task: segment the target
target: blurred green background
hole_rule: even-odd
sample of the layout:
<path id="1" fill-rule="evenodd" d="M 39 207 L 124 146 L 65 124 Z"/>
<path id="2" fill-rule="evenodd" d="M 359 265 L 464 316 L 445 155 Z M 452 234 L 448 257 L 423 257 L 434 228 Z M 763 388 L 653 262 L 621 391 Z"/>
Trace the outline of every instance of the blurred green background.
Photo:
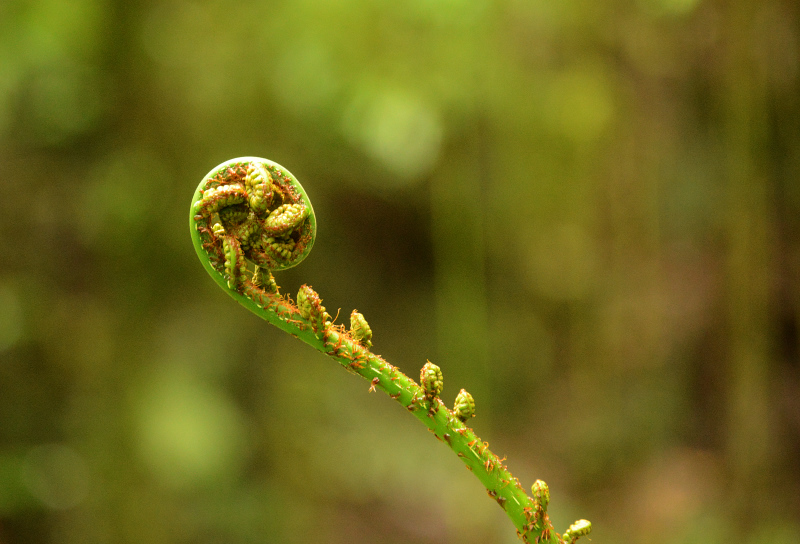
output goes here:
<path id="1" fill-rule="evenodd" d="M 473 426 L 527 486 L 542 477 L 552 491 L 551 516 L 559 533 L 581 516 L 594 521 L 593 543 L 798 543 L 800 531 L 800 4 L 792 1 L 635 0 L 608 2 L 584 0 L 229 1 L 2 0 L 0 12 L 0 543 L 517 543 L 512 524 L 455 456 L 386 395 L 367 393 L 368 384 L 235 304 L 206 274 L 193 252 L 188 226 L 190 198 L 206 171 L 229 158 L 264 156 L 290 169 L 307 188 L 319 220 L 316 248 L 302 265 L 276 277 L 286 293 L 311 283 L 341 323 L 355 307 L 370 320 L 376 351 L 414 377 L 427 357 L 443 368 L 448 405 L 462 386 L 474 394 L 479 412 Z"/>

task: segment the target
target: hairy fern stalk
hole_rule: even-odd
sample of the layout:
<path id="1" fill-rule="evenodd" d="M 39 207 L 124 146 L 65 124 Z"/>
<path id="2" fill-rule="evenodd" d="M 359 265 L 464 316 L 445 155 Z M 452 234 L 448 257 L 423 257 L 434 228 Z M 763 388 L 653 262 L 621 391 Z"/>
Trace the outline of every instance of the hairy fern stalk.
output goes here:
<path id="1" fill-rule="evenodd" d="M 307 284 L 301 287 L 295 300 L 281 293 L 271 272 L 295 266 L 307 256 L 315 240 L 316 220 L 311 203 L 303 188 L 290 172 L 278 164 L 262 158 L 244 157 L 222 163 L 205 176 L 195 192 L 191 207 L 190 226 L 194 247 L 205 269 L 223 290 L 255 314 L 335 360 L 348 370 L 367 379 L 370 391 L 381 390 L 403 406 L 433 432 L 437 438 L 451 449 L 486 488 L 488 495 L 509 515 L 521 540 L 527 543 L 570 544 L 591 531 L 591 524 L 585 520 L 576 521 L 562 536 L 555 532 L 548 516 L 549 489 L 542 480 L 535 481 L 530 497 L 518 479 L 511 474 L 504 463 L 466 424 L 475 413 L 475 401 L 467 391 L 461 389 L 451 410 L 439 398 L 444 384 L 441 368 L 428 361 L 421 369 L 419 384 L 372 351 L 372 332 L 364 316 L 353 310 L 349 329 L 332 323 L 319 295 Z"/>

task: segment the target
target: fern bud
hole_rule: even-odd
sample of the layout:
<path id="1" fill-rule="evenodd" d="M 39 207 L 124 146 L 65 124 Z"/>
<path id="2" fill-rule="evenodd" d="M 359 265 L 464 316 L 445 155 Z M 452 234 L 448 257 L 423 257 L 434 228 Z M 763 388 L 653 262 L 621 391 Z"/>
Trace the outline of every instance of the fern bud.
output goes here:
<path id="1" fill-rule="evenodd" d="M 307 285 L 302 285 L 298 293 L 297 300 L 297 306 L 302 317 L 310 322 L 315 333 L 322 331 L 327 321 L 330 316 L 326 311 L 324 306 L 322 306 L 320 297 L 312 288 Z"/>
<path id="2" fill-rule="evenodd" d="M 550 499 L 549 487 L 543 480 L 536 480 L 532 487 L 533 498 L 536 504 L 537 510 L 541 510 L 542 512 L 546 512 Z"/>
<path id="3" fill-rule="evenodd" d="M 222 208 L 219 212 L 219 217 L 225 225 L 239 225 L 245 222 L 248 216 L 247 208 L 243 205 L 235 205 Z"/>
<path id="4" fill-rule="evenodd" d="M 471 394 L 464 389 L 461 389 L 455 400 L 454 409 L 454 414 L 462 423 L 466 423 L 467 420 L 475 416 L 475 403 Z"/>
<path id="5" fill-rule="evenodd" d="M 278 286 L 273 276 L 269 270 L 261 267 L 256 267 L 252 280 L 253 284 L 265 291 L 265 292 L 274 294 L 278 292 Z"/>
<path id="6" fill-rule="evenodd" d="M 215 244 L 222 233 L 217 229 L 208 229 L 207 225 L 219 222 L 226 236 L 234 237 L 239 242 L 239 251 L 246 260 L 256 265 L 273 271 L 291 268 L 299 263 L 307 256 L 313 245 L 316 233 L 316 221 L 311 204 L 300 183 L 284 168 L 268 160 L 254 157 L 244 157 L 223 162 L 207 174 L 196 190 L 192 207 L 193 236 L 199 256 L 207 255 L 213 268 L 224 275 L 223 258 Z"/>
<path id="7" fill-rule="evenodd" d="M 588 535 L 591 531 L 591 522 L 585 519 L 581 519 L 573 523 L 563 535 L 563 540 L 569 544 L 573 544 L 579 537 Z"/>
<path id="8" fill-rule="evenodd" d="M 272 179 L 268 171 L 262 164 L 255 162 L 250 162 L 247 168 L 247 173 L 245 177 L 244 184 L 248 197 L 248 202 L 251 209 L 258 215 L 264 215 L 272 201 Z"/>
<path id="9" fill-rule="evenodd" d="M 372 345 L 371 339 L 372 337 L 372 331 L 363 315 L 355 310 L 352 311 L 350 318 L 350 332 L 354 339 L 369 349 Z"/>
<path id="10" fill-rule="evenodd" d="M 283 204 L 270 213 L 263 225 L 264 232 L 271 236 L 276 237 L 289 233 L 300 226 L 308 216 L 310 212 L 309 208 L 301 202 L 291 204 Z"/>
<path id="11" fill-rule="evenodd" d="M 228 277 L 227 284 L 229 288 L 234 289 L 238 288 L 242 281 L 246 272 L 246 263 L 240 249 L 238 241 L 234 238 L 227 237 L 223 239 L 223 249 L 225 260 L 225 271 Z"/>
<path id="12" fill-rule="evenodd" d="M 425 392 L 425 396 L 429 401 L 441 394 L 443 387 L 443 375 L 440 368 L 429 361 L 422 367 L 420 375 L 421 384 Z"/>
<path id="13" fill-rule="evenodd" d="M 208 189 L 204 192 L 202 198 L 195 203 L 193 208 L 196 213 L 210 214 L 214 213 L 227 206 L 244 203 L 246 199 L 246 194 L 242 187 L 238 185 L 226 185 Z"/>

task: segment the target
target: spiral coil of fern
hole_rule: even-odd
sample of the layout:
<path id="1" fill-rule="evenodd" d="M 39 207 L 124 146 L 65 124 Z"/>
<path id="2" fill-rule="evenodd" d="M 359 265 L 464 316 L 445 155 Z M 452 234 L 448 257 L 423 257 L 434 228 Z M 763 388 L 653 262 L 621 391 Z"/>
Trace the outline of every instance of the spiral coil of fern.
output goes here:
<path id="1" fill-rule="evenodd" d="M 205 269 L 224 291 L 255 314 L 336 360 L 348 370 L 369 380 L 371 390 L 381 389 L 426 425 L 438 439 L 447 444 L 486 488 L 487 494 L 503 508 L 516 527 L 518 536 L 525 542 L 541 544 L 564 544 L 587 534 L 592 525 L 580 519 L 565 534 L 566 539 L 555 533 L 546 514 L 549 493 L 545 483 L 538 480 L 533 489 L 534 497 L 528 496 L 518 479 L 513 476 L 500 458 L 464 423 L 475 414 L 475 400 L 462 388 L 451 411 L 437 398 L 442 390 L 443 379 L 441 369 L 428 361 L 421 370 L 421 385 L 371 351 L 372 331 L 363 315 L 353 310 L 350 330 L 332 322 L 317 293 L 306 284 L 300 288 L 296 301 L 280 293 L 272 272 L 295 266 L 308 256 L 316 237 L 316 219 L 312 205 L 302 186 L 288 170 L 270 160 L 254 157 L 243 157 L 224 162 L 213 169 L 201 181 L 193 197 L 190 215 L 190 229 L 195 250 Z"/>

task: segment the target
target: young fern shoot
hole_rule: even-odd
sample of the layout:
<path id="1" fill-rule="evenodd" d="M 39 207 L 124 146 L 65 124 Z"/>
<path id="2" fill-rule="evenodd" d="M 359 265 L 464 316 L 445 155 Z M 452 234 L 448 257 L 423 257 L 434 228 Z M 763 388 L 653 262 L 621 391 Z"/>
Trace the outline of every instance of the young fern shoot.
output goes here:
<path id="1" fill-rule="evenodd" d="M 335 360 L 347 369 L 370 382 L 369 391 L 382 390 L 413 414 L 458 456 L 510 518 L 523 542 L 541 544 L 572 544 L 591 530 L 591 524 L 585 520 L 576 521 L 562 536 L 555 532 L 547 514 L 549 488 L 539 479 L 533 485 L 531 498 L 498 456 L 466 424 L 476 411 L 475 400 L 462 388 L 451 410 L 439 399 L 445 382 L 441 369 L 430 361 L 422 366 L 419 384 L 371 350 L 373 333 L 363 315 L 353 309 L 350 328 L 333 324 L 319 296 L 310 286 L 302 285 L 296 299 L 281 294 L 272 272 L 294 267 L 308 255 L 316 237 L 316 219 L 311 203 L 302 186 L 288 170 L 269 160 L 253 157 L 242 157 L 225 162 L 210 171 L 199 184 L 191 204 L 190 231 L 196 252 L 206 270 L 224 291 L 255 314 Z"/>

